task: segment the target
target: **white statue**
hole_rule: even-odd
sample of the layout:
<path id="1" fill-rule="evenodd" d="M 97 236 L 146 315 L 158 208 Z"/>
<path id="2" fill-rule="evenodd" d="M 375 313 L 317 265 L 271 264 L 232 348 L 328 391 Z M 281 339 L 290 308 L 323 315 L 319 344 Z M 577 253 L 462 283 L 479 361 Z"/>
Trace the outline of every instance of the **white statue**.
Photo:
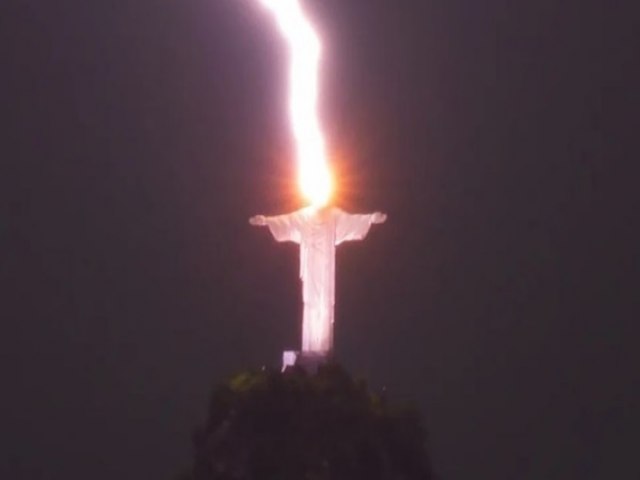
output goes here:
<path id="1" fill-rule="evenodd" d="M 309 207 L 288 214 L 275 216 L 253 216 L 249 221 L 252 226 L 268 226 L 277 242 L 292 241 L 300 244 L 300 275 L 303 285 L 303 298 L 304 308 L 303 315 L 302 352 L 327 354 L 333 347 L 333 330 L 335 295 L 335 247 L 345 241 L 360 240 L 364 239 L 372 224 L 383 223 L 386 219 L 386 215 L 379 212 L 368 214 L 349 214 L 335 207 L 328 206 L 319 208 Z"/>

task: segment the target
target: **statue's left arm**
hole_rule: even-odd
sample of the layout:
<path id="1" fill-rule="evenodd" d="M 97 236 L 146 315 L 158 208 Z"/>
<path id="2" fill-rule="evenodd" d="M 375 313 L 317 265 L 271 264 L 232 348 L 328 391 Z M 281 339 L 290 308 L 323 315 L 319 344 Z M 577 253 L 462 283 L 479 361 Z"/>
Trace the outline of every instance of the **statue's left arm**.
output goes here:
<path id="1" fill-rule="evenodd" d="M 380 224 L 386 221 L 387 215 L 380 212 L 376 212 L 369 214 L 350 214 L 341 211 L 336 219 L 336 246 L 345 241 L 361 240 L 366 237 L 372 224 Z"/>

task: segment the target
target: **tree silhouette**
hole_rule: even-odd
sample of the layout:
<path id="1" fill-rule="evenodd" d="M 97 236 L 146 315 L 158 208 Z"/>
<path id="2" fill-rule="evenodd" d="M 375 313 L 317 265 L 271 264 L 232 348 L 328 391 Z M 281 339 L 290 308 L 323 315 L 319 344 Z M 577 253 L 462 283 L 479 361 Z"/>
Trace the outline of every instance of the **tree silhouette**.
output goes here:
<path id="1" fill-rule="evenodd" d="M 192 471 L 181 478 L 195 480 L 427 480 L 433 479 L 425 446 L 425 433 L 416 410 L 391 406 L 385 399 L 371 393 L 364 382 L 354 380 L 341 366 L 331 364 L 320 367 L 314 375 L 300 368 L 289 368 L 285 372 L 267 371 L 241 373 L 217 389 L 212 395 L 206 424 L 194 433 L 195 460 Z"/>

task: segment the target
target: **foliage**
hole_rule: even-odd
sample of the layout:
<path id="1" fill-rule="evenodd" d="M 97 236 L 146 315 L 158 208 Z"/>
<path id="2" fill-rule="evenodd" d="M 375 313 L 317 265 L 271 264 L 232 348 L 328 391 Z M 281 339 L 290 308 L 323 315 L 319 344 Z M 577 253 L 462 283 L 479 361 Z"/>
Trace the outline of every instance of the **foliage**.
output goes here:
<path id="1" fill-rule="evenodd" d="M 425 433 L 418 414 L 412 409 L 392 407 L 382 398 L 371 393 L 364 382 L 355 381 L 345 370 L 336 365 L 324 365 L 312 376 L 300 368 L 287 369 L 284 373 L 273 371 L 245 372 L 236 376 L 213 392 L 206 424 L 194 434 L 195 459 L 190 478 L 196 480 L 427 480 L 432 478 L 425 446 Z"/>

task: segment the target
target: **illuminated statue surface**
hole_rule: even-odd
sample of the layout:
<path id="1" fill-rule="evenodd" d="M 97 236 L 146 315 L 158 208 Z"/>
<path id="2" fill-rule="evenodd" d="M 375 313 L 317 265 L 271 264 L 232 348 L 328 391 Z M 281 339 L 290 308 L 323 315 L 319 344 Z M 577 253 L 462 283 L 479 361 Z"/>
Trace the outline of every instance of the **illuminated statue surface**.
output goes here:
<path id="1" fill-rule="evenodd" d="M 378 212 L 370 214 L 350 214 L 336 207 L 325 207 L 319 208 L 307 207 L 288 214 L 275 216 L 255 216 L 249 220 L 252 225 L 261 226 L 268 226 L 273 236 L 278 242 L 291 241 L 300 244 L 300 276 L 303 286 L 302 290 L 303 304 L 302 352 L 308 352 L 325 354 L 332 350 L 335 295 L 335 247 L 345 241 L 361 240 L 365 238 L 372 224 L 383 223 L 386 219 L 386 215 Z"/>

